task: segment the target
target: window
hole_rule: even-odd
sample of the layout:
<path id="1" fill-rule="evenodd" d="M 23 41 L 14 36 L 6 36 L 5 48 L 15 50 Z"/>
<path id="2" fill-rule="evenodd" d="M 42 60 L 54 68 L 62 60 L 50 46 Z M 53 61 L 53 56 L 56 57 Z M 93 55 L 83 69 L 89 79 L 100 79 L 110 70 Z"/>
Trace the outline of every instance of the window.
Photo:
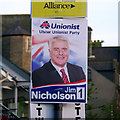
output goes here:
<path id="1" fill-rule="evenodd" d="M 30 52 L 31 50 L 31 41 L 30 37 L 27 37 L 26 42 L 26 52 Z"/>

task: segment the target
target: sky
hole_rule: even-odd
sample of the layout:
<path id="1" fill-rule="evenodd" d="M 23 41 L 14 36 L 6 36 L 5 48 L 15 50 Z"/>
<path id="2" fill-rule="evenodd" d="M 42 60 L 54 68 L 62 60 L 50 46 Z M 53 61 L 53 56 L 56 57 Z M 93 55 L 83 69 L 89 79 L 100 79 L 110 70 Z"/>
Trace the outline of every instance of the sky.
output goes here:
<path id="1" fill-rule="evenodd" d="M 87 9 L 88 13 L 87 12 L 88 26 L 89 26 L 93 29 L 92 36 L 92 41 L 97 40 L 102 40 L 104 41 L 103 46 L 118 46 L 118 4 L 119 0 L 88 0 L 88 5 Z M 30 4 L 31 0 L 0 0 L 0 15 L 20 14 L 30 14 L 31 9 L 30 11 L 31 6 Z"/>
<path id="2" fill-rule="evenodd" d="M 103 46 L 118 46 L 118 1 L 120 0 L 87 0 L 89 1 L 88 4 L 88 25 L 93 28 L 92 36 L 92 40 L 102 40 L 104 41 Z"/>

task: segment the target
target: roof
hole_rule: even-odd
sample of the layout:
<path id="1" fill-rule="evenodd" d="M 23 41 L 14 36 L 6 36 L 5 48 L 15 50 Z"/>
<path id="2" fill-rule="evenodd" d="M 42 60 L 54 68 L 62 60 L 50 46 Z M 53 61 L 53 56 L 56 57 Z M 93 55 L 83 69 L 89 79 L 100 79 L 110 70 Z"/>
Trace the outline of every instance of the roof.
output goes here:
<path id="1" fill-rule="evenodd" d="M 93 55 L 95 55 L 95 60 L 93 61 L 112 61 L 114 59 L 118 59 L 116 60 L 120 61 L 120 51 L 119 47 L 93 47 L 92 50 Z"/>
<path id="2" fill-rule="evenodd" d="M 22 26 L 17 26 L 16 28 L 8 30 L 7 32 L 2 35 L 4 36 L 8 36 L 21 35 L 30 35 L 30 33 L 24 29 L 22 28 L 20 27 Z"/>
<path id="3" fill-rule="evenodd" d="M 30 75 L 18 67 L 14 64 L 12 63 L 8 60 L 3 57 L 2 56 L 2 61 L 0 61 L 0 65 L 1 67 L 0 68 L 4 70 L 5 71 L 7 71 L 14 79 L 15 77 L 16 82 L 19 84 L 20 82 L 20 85 L 25 85 L 26 86 L 27 84 L 27 87 L 30 82 Z"/>
<path id="4" fill-rule="evenodd" d="M 88 31 L 93 31 L 93 30 L 89 25 L 88 27 Z"/>
<path id="5" fill-rule="evenodd" d="M 23 32 L 22 32 L 24 36 L 25 34 L 26 36 L 26 31 L 28 36 L 29 35 L 31 35 L 31 21 L 30 14 L 25 14 L 27 15 L 21 14 L 23 15 L 2 15 L 2 22 L 1 20 L 2 28 L 2 33 L 3 37 L 5 35 L 10 35 L 7 33 L 11 32 L 8 30 L 11 30 L 13 32 L 12 30 L 16 30 L 14 29 L 21 27 L 22 31 L 24 31 L 25 29 L 25 33 Z M 18 35 L 22 35 L 21 33 L 19 34 L 18 32 Z M 1 14 L 0 16 L 1 18 Z M 16 35 L 15 33 L 14 35 Z"/>

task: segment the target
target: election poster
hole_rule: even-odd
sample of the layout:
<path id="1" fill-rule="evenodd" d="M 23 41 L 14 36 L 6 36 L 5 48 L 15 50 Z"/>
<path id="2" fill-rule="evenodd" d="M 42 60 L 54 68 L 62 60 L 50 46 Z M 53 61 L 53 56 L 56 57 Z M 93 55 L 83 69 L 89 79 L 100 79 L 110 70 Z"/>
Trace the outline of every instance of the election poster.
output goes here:
<path id="1" fill-rule="evenodd" d="M 45 1 L 41 0 L 32 0 L 32 17 L 50 17 L 48 18 L 53 17 L 86 17 L 87 15 L 87 0 L 43 0 Z"/>
<path id="2" fill-rule="evenodd" d="M 31 97 L 31 103 L 69 103 L 86 103 L 87 101 L 87 68 L 87 44 L 88 46 L 87 39 L 87 19 L 85 18 L 51 18 L 33 17 L 32 20 L 32 53 L 31 51 L 32 57 L 31 55 L 32 60 L 31 67 L 32 65 L 31 72 L 32 76 L 31 77 L 31 81 L 32 85 L 30 99 Z"/>

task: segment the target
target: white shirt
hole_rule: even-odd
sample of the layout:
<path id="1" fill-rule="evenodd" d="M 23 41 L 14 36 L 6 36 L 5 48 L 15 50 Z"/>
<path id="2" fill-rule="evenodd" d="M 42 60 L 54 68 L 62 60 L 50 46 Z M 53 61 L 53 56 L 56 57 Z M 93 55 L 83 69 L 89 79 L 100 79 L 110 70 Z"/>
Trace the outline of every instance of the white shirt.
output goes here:
<path id="1" fill-rule="evenodd" d="M 61 77 L 62 79 L 62 73 L 59 71 L 62 69 L 64 69 L 65 73 L 67 76 L 69 83 L 70 81 L 68 72 L 67 65 L 66 63 L 64 67 L 59 67 L 53 63 L 52 62 L 51 60 L 51 62 L 52 64 L 59 74 Z"/>

